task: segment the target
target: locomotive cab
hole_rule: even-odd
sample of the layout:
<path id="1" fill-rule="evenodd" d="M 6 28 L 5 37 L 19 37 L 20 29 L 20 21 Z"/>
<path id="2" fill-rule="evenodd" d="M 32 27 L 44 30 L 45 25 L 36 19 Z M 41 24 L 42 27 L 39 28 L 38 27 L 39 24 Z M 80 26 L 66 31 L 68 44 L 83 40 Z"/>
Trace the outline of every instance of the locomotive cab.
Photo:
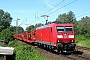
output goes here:
<path id="1" fill-rule="evenodd" d="M 57 36 L 57 50 L 59 51 L 66 52 L 70 51 L 74 51 L 75 49 L 76 44 L 75 43 L 75 39 L 74 28 L 72 24 L 66 24 L 62 26 L 56 26 Z"/>

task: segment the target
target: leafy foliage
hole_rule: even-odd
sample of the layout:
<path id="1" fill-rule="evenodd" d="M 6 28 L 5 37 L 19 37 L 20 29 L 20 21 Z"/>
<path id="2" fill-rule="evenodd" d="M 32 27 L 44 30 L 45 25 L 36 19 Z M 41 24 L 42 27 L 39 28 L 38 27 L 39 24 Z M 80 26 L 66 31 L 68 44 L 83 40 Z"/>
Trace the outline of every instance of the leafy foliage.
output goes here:
<path id="1" fill-rule="evenodd" d="M 32 31 L 34 29 L 34 25 L 32 25 L 28 27 L 27 26 L 26 31 Z"/>
<path id="2" fill-rule="evenodd" d="M 11 13 L 5 12 L 1 9 L 0 10 L 0 32 L 4 29 L 8 28 L 10 25 L 12 21 L 12 16 L 11 18 L 10 14 Z"/>
<path id="3" fill-rule="evenodd" d="M 86 47 L 90 48 L 90 39 L 89 39 L 82 35 L 77 35 L 76 38 L 77 47 L 78 46 Z"/>
<path id="4" fill-rule="evenodd" d="M 23 28 L 19 26 L 19 27 L 14 26 L 10 26 L 9 28 L 12 32 L 16 33 L 18 31 L 18 33 L 23 32 L 24 32 L 24 29 Z M 17 31 L 16 30 L 17 28 Z"/>
<path id="5" fill-rule="evenodd" d="M 16 49 L 14 51 L 16 55 L 15 59 L 18 60 L 45 60 L 47 59 L 43 57 L 37 52 L 39 51 L 35 51 L 37 50 L 33 49 L 31 45 L 26 45 L 26 44 L 19 41 L 14 40 L 14 41 L 9 42 L 8 46 L 12 46 Z"/>
<path id="6" fill-rule="evenodd" d="M 74 20 L 76 20 L 75 15 L 72 11 L 69 11 L 67 14 L 65 13 L 58 15 L 58 18 L 56 20 L 57 23 L 73 23 Z"/>
<path id="7" fill-rule="evenodd" d="M 0 32 L 0 40 L 4 40 L 4 43 L 7 43 L 5 44 L 10 43 L 8 42 L 14 39 L 13 36 L 14 33 L 12 31 L 11 32 L 9 28 L 2 30 L 2 32 Z"/>
<path id="8" fill-rule="evenodd" d="M 19 34 L 20 32 L 24 32 L 24 29 L 23 28 L 19 26 L 18 28 L 17 26 L 18 29 Z"/>
<path id="9" fill-rule="evenodd" d="M 80 18 L 82 19 L 78 21 L 77 28 L 78 28 L 77 33 L 79 35 L 83 35 L 81 34 L 85 35 L 88 34 L 88 37 L 90 37 L 90 26 L 89 28 L 90 24 L 90 17 L 86 16 L 87 17 Z"/>

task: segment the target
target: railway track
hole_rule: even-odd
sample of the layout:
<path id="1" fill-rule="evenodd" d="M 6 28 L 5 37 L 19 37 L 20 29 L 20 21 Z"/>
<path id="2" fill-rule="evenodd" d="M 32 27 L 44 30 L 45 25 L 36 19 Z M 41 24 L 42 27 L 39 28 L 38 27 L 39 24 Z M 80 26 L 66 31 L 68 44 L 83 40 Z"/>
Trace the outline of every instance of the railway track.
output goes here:
<path id="1" fill-rule="evenodd" d="M 90 60 L 90 48 L 83 47 L 77 46 L 76 47 L 76 51 L 69 55 L 67 55 L 64 57 L 70 58 L 72 60 Z"/>
<path id="2" fill-rule="evenodd" d="M 90 52 L 90 48 L 78 46 L 75 47 L 78 49 L 89 50 Z"/>
<path id="3" fill-rule="evenodd" d="M 78 51 L 73 52 L 75 53 L 67 54 L 60 54 L 58 55 L 57 53 L 50 50 L 50 51 L 44 48 L 41 48 L 37 46 L 34 46 L 32 47 L 39 51 L 41 55 L 45 56 L 45 57 L 49 59 L 47 60 L 90 60 L 90 54 L 89 56 L 86 52 Z M 90 52 L 89 48 L 81 47 L 76 47 L 77 49 L 88 50 Z M 27 45 L 29 45 L 28 43 Z"/>
<path id="4" fill-rule="evenodd" d="M 72 54 L 70 55 L 64 56 L 72 60 L 90 60 L 90 57 L 85 56 L 81 55 Z"/>
<path id="5" fill-rule="evenodd" d="M 43 54 L 46 54 L 44 56 L 47 55 L 46 57 L 48 57 L 49 58 L 50 57 L 50 60 L 64 60 L 65 59 L 65 60 L 90 60 L 90 55 L 88 55 L 84 53 L 82 51 L 75 51 L 74 53 L 71 53 L 71 54 L 60 54 L 58 55 L 58 54 L 56 54 L 56 52 L 53 52 L 53 51 L 47 51 L 47 50 L 44 50 L 44 49 L 38 50 L 40 51 L 43 50 L 46 51 L 45 53 L 43 52 Z M 88 50 L 88 49 L 85 49 L 85 50 Z M 42 52 L 41 52 L 42 55 Z M 49 55 L 49 56 L 48 56 Z"/>

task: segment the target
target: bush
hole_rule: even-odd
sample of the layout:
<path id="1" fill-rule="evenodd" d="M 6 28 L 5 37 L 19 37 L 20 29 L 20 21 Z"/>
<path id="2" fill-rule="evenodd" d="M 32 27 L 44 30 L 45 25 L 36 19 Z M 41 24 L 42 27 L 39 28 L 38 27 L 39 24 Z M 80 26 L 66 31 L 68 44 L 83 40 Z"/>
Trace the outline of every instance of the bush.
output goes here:
<path id="1" fill-rule="evenodd" d="M 13 37 L 14 33 L 12 31 L 11 32 L 9 28 L 2 30 L 2 32 L 0 32 L 0 40 L 4 40 L 4 43 L 8 44 L 9 42 L 10 41 L 14 39 Z"/>
<path id="2" fill-rule="evenodd" d="M 89 39 L 86 37 L 82 35 L 81 37 L 81 35 L 79 36 L 80 35 L 76 36 L 76 40 L 77 46 L 87 47 L 90 48 L 90 39 Z"/>
<path id="3" fill-rule="evenodd" d="M 9 46 L 13 46 L 15 48 L 14 52 L 16 55 L 15 59 L 18 60 L 46 60 L 46 58 L 40 55 L 39 52 L 34 49 L 33 49 L 31 45 L 27 45 L 27 44 L 14 40 L 16 41 L 12 41 L 7 45 Z"/>
<path id="4" fill-rule="evenodd" d="M 77 35 L 75 39 L 77 44 L 79 42 L 86 39 L 83 35 Z"/>
<path id="5" fill-rule="evenodd" d="M 89 39 L 90 39 L 90 34 L 88 32 L 86 35 L 85 33 L 85 37 Z"/>

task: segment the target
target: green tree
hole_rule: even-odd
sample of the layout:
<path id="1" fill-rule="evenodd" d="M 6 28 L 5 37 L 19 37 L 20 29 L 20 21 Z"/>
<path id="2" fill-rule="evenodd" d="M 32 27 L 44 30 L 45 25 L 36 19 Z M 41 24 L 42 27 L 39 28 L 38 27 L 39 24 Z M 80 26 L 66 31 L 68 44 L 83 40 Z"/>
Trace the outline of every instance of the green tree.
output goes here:
<path id="1" fill-rule="evenodd" d="M 16 27 L 18 28 L 18 33 L 23 32 L 24 32 L 24 29 L 23 28 L 19 26 L 20 27 Z"/>
<path id="2" fill-rule="evenodd" d="M 83 35 L 88 34 L 90 35 L 90 17 L 86 16 L 86 17 L 81 18 L 81 20 L 79 20 L 77 26 L 78 30 L 77 31 L 79 35 Z"/>
<path id="3" fill-rule="evenodd" d="M 30 31 L 34 30 L 34 25 L 33 25 L 26 27 L 26 31 Z"/>
<path id="4" fill-rule="evenodd" d="M 12 18 L 10 14 L 11 13 L 5 12 L 1 9 L 0 10 L 0 32 L 4 29 L 8 28 L 10 25 L 12 21 Z"/>
<path id="5" fill-rule="evenodd" d="M 71 11 L 69 11 L 67 15 L 67 22 L 70 23 L 74 23 L 76 21 L 75 14 Z"/>
<path id="6" fill-rule="evenodd" d="M 39 23 L 35 25 L 36 28 L 44 25 L 41 23 Z"/>
<path id="7" fill-rule="evenodd" d="M 24 32 L 24 29 L 22 27 L 10 26 L 9 28 L 12 32 L 16 33 L 16 29 L 18 29 L 18 33 L 23 32 Z"/>
<path id="8" fill-rule="evenodd" d="M 57 16 L 59 17 L 56 19 L 56 23 L 68 23 L 67 20 L 67 15 L 68 14 L 64 13 Z"/>
<path id="9" fill-rule="evenodd" d="M 14 33 L 8 28 L 1 31 L 3 32 L 0 32 L 0 40 L 4 40 L 4 43 L 8 44 L 9 42 L 10 41 L 14 39 L 13 37 Z"/>
<path id="10" fill-rule="evenodd" d="M 56 18 L 56 22 L 59 23 L 74 23 L 75 21 L 73 20 L 76 20 L 75 15 L 72 11 L 67 12 L 69 13 L 65 13 L 58 15 L 58 18 Z"/>

